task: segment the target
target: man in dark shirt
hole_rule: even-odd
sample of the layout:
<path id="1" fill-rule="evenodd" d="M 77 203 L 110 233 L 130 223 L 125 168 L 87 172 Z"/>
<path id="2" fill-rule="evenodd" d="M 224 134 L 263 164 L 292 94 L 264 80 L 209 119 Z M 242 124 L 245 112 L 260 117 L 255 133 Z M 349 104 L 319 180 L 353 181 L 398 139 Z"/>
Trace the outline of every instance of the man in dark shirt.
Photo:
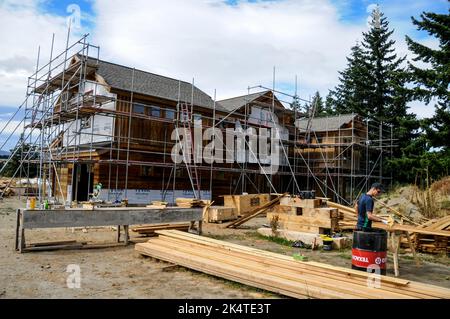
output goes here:
<path id="1" fill-rule="evenodd" d="M 380 183 L 374 183 L 366 194 L 362 195 L 358 202 L 358 213 L 357 230 L 362 231 L 372 231 L 372 221 L 381 222 L 387 225 L 388 221 L 378 217 L 373 214 L 374 206 L 374 202 L 373 197 L 376 197 L 384 191 L 383 185 Z"/>

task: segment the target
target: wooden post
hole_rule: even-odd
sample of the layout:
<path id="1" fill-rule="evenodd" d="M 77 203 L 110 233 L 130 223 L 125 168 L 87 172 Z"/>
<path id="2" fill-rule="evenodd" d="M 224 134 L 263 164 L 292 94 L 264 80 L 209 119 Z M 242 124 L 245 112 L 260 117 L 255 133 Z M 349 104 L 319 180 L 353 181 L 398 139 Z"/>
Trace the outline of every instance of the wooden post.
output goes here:
<path id="1" fill-rule="evenodd" d="M 23 223 L 23 214 L 19 208 L 18 213 L 18 227 L 17 234 L 18 238 L 17 243 L 19 253 L 22 253 L 25 247 L 25 229 Z"/>
<path id="2" fill-rule="evenodd" d="M 416 266 L 419 267 L 421 266 L 420 261 L 417 256 L 415 249 L 410 237 L 410 233 L 409 232 L 405 232 L 408 242 L 410 248 L 413 254 L 414 260 L 415 258 Z"/>
<path id="3" fill-rule="evenodd" d="M 202 225 L 203 221 L 199 220 L 198 223 L 198 235 L 201 235 L 202 233 Z"/>
<path id="4" fill-rule="evenodd" d="M 15 250 L 17 251 L 19 248 L 19 238 L 20 220 L 20 209 L 16 209 L 16 220 L 15 237 Z"/>
<path id="5" fill-rule="evenodd" d="M 120 233 L 120 225 L 118 225 L 117 228 L 117 240 L 118 244 L 120 241 L 120 236 L 121 238 Z"/>
<path id="6" fill-rule="evenodd" d="M 395 277 L 398 277 L 399 275 L 399 269 L 398 256 L 398 252 L 400 241 L 400 236 L 397 235 L 395 231 L 394 231 L 392 232 L 391 233 L 391 248 L 393 252 L 394 270 Z"/>
<path id="7" fill-rule="evenodd" d="M 128 245 L 129 239 L 129 226 L 127 225 L 125 225 L 123 226 L 124 230 L 124 237 L 125 235 L 124 239 L 125 237 L 124 241 L 125 245 Z"/>

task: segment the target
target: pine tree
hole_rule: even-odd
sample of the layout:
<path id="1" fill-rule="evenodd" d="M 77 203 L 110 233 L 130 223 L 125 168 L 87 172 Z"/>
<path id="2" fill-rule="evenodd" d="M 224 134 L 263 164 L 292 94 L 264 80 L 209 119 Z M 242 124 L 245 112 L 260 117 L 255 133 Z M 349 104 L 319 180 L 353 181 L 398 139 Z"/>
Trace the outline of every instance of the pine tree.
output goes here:
<path id="1" fill-rule="evenodd" d="M 327 105 L 332 105 L 337 113 L 356 113 L 364 117 L 389 124 L 398 125 L 402 117 L 407 116 L 407 92 L 404 88 L 407 78 L 405 70 L 401 66 L 406 57 L 398 58 L 394 50 L 395 41 L 391 39 L 394 31 L 389 29 L 389 22 L 377 6 L 372 13 L 369 32 L 363 32 L 363 41 L 351 48 L 351 53 L 347 60 L 347 68 L 339 74 L 340 84 L 327 96 Z"/>
<path id="2" fill-rule="evenodd" d="M 406 57 L 398 58 L 394 48 L 395 41 L 391 39 L 394 30 L 389 30 L 389 24 L 387 19 L 377 6 L 372 13 L 372 18 L 369 31 L 363 34 L 363 38 L 362 45 L 364 49 L 364 54 L 367 60 L 369 66 L 367 82 L 366 98 L 367 100 L 367 110 L 369 117 L 381 122 L 385 122 L 393 124 L 398 124 L 398 118 L 407 115 L 406 101 L 407 103 L 406 93 L 403 89 L 406 81 L 406 72 L 401 66 Z"/>
<path id="3" fill-rule="evenodd" d="M 301 106 L 300 100 L 298 96 L 299 95 L 295 95 L 293 98 L 292 102 L 291 102 L 290 106 L 293 111 L 300 112 Z"/>
<path id="4" fill-rule="evenodd" d="M 389 28 L 389 22 L 377 6 L 372 13 L 369 31 L 363 33 L 363 38 L 361 44 L 357 44 L 353 47 L 350 55 L 347 59 L 348 63 L 346 69 L 340 73 L 340 84 L 327 96 L 327 105 L 332 106 L 337 113 L 356 113 L 370 120 L 392 126 L 396 147 L 394 149 L 393 160 L 383 164 L 383 166 L 393 172 L 394 179 L 405 181 L 413 177 L 407 174 L 403 174 L 403 168 L 412 167 L 417 164 L 418 159 L 425 151 L 419 128 L 419 122 L 414 114 L 409 114 L 407 105 L 409 94 L 405 84 L 409 78 L 404 66 L 405 57 L 398 57 L 394 50 L 395 42 L 392 37 L 394 31 Z"/>
<path id="5" fill-rule="evenodd" d="M 368 117 L 367 98 L 370 88 L 367 84 L 367 79 L 369 75 L 369 66 L 366 62 L 363 50 L 358 43 L 351 48 L 351 53 L 349 57 L 347 57 L 347 68 L 343 71 L 339 71 L 340 77 L 339 76 L 340 83 L 334 90 L 330 90 L 326 103 L 327 105 L 327 109 L 332 113 L 338 114 L 357 113 L 365 117 Z"/>
<path id="6" fill-rule="evenodd" d="M 323 100 L 319 92 L 317 91 L 316 91 L 311 102 L 311 106 L 315 106 L 315 111 L 314 116 L 317 117 L 332 115 L 334 114 L 334 111 L 330 108 L 328 106 Z"/>
<path id="7" fill-rule="evenodd" d="M 423 122 L 428 139 L 433 147 L 444 147 L 443 152 L 446 156 L 450 156 L 448 147 L 450 146 L 450 93 L 449 89 L 450 79 L 450 9 L 448 14 L 440 14 L 425 12 L 420 15 L 422 22 L 412 17 L 412 23 L 420 30 L 427 31 L 429 35 L 436 37 L 439 41 L 439 49 L 433 49 L 412 40 L 410 37 L 406 36 L 406 40 L 409 50 L 415 54 L 413 61 L 422 61 L 430 66 L 427 68 L 420 68 L 409 62 L 409 68 L 411 79 L 415 86 L 411 91 L 413 98 L 424 101 L 428 105 L 433 97 L 437 99 L 435 115 L 430 119 L 425 119 Z"/>

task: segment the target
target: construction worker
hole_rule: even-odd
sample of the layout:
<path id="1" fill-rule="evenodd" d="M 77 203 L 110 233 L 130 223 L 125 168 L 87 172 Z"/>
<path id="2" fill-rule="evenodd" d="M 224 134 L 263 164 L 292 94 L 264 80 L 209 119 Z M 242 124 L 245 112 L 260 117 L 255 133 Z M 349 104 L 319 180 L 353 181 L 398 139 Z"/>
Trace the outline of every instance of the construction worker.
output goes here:
<path id="1" fill-rule="evenodd" d="M 365 231 L 369 232 L 372 231 L 372 221 L 381 222 L 387 225 L 388 221 L 378 217 L 373 214 L 374 208 L 374 201 L 373 197 L 379 196 L 384 191 L 384 186 L 380 183 L 374 183 L 366 194 L 362 195 L 357 204 L 358 219 L 357 224 L 357 231 Z"/>

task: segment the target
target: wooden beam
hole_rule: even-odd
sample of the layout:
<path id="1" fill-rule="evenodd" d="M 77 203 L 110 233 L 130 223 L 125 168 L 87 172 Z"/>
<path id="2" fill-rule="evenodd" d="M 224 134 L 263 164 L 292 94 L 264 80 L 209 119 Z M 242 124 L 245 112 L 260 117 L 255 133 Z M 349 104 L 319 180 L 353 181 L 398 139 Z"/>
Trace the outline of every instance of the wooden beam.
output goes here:
<path id="1" fill-rule="evenodd" d="M 368 287 L 367 282 L 369 274 L 355 270 L 317 263 L 296 261 L 291 257 L 260 250 L 187 233 L 169 230 L 170 231 L 158 231 L 159 238 L 155 238 L 146 243 L 136 245 L 136 250 L 146 255 L 210 274 L 289 296 L 299 298 L 309 297 L 318 298 L 450 298 L 450 289 L 421 284 L 384 276 L 379 276 L 382 284 L 379 289 Z"/>
<path id="2" fill-rule="evenodd" d="M 230 228 L 235 228 L 243 224 L 249 220 L 263 213 L 269 209 L 271 207 L 277 203 L 278 203 L 281 198 L 287 195 L 288 195 L 288 193 L 284 193 L 284 194 L 278 196 L 274 199 L 267 203 L 251 211 L 248 216 L 245 216 L 232 222 L 225 227 Z"/>

